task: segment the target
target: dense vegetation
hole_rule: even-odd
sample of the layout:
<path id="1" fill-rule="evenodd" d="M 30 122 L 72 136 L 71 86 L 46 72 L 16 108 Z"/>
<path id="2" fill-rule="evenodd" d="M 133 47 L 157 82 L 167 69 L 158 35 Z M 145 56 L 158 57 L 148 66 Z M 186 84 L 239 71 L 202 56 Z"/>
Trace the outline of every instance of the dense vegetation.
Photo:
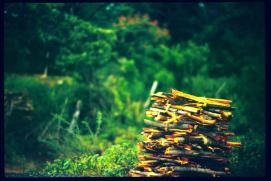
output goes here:
<path id="1" fill-rule="evenodd" d="M 137 153 L 136 144 L 140 139 L 140 133 L 143 126 L 144 105 L 154 80 L 158 81 L 157 91 L 167 91 L 172 87 L 195 95 L 231 99 L 236 109 L 230 128 L 235 132 L 242 145 L 231 157 L 231 165 L 233 175 L 248 176 L 262 176 L 265 172 L 265 83 L 264 8 L 263 3 L 170 3 L 166 4 L 134 3 L 78 3 L 38 4 L 7 3 L 4 8 L 4 34 L 5 51 L 4 84 L 5 92 L 23 92 L 27 103 L 33 107 L 30 118 L 16 112 L 12 112 L 11 106 L 5 106 L 5 160 L 6 168 L 18 165 L 26 171 L 30 169 L 49 175 L 65 174 L 72 175 L 105 176 L 124 176 L 137 162 Z M 76 109 L 80 111 L 79 118 L 75 115 Z"/>

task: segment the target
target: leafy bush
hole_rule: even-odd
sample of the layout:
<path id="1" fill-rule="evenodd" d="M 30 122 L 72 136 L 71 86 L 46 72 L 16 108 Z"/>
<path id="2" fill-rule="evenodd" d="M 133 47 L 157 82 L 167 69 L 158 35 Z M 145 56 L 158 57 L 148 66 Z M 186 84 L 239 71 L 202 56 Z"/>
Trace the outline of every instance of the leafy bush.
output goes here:
<path id="1" fill-rule="evenodd" d="M 53 175 L 64 174 L 68 175 L 100 176 L 125 176 L 131 168 L 133 168 L 137 162 L 137 148 L 130 144 L 124 143 L 119 145 L 115 145 L 109 148 L 100 156 L 98 154 L 92 155 L 94 154 L 83 154 L 79 156 L 73 158 L 65 159 L 55 159 L 51 164 L 49 161 L 41 172 L 43 174 Z"/>
<path id="2" fill-rule="evenodd" d="M 125 176 L 131 168 L 133 168 L 137 162 L 137 149 L 135 145 L 124 143 L 120 145 L 115 145 L 107 149 L 103 155 L 97 159 L 98 161 L 98 173 L 99 173 L 104 176 Z"/>
<path id="3" fill-rule="evenodd" d="M 246 132 L 248 133 L 238 138 L 242 143 L 242 147 L 238 149 L 233 150 L 233 153 L 230 158 L 230 165 L 232 172 L 233 176 L 263 176 L 266 174 L 265 171 L 265 163 L 262 161 L 265 160 L 265 139 L 262 135 L 258 135 L 250 129 Z M 257 139 L 257 138 L 261 138 L 262 139 Z"/>
<path id="4" fill-rule="evenodd" d="M 72 75 L 82 81 L 89 83 L 96 80 L 95 74 L 96 70 L 101 67 L 105 65 L 111 58 L 114 53 L 112 50 L 112 46 L 116 40 L 116 36 L 113 30 L 109 29 L 105 29 L 97 27 L 90 23 L 77 18 L 76 16 L 68 15 L 64 18 L 63 24 L 67 25 L 69 26 L 58 25 L 61 27 L 67 27 L 61 31 L 68 32 L 67 37 L 62 39 L 67 41 L 63 42 L 59 53 L 57 57 L 57 64 L 60 68 L 60 70 L 65 70 L 65 73 Z M 69 28 L 73 28 L 75 31 L 68 31 Z"/>
<path id="5" fill-rule="evenodd" d="M 99 135 L 101 129 L 104 125 L 101 123 L 101 119 L 95 120 L 99 109 L 107 108 L 111 99 L 106 98 L 106 91 L 100 92 L 95 87 L 91 87 L 84 84 L 80 84 L 75 81 L 66 82 L 62 77 L 58 77 L 58 81 L 53 77 L 42 79 L 32 76 L 22 76 L 10 75 L 5 77 L 5 90 L 7 91 L 24 92 L 33 106 L 33 114 L 30 120 L 25 120 L 17 114 L 5 121 L 5 131 L 6 135 L 5 143 L 5 147 L 7 151 L 7 158 L 12 158 L 13 149 L 18 153 L 37 157 L 43 156 L 47 157 L 58 156 L 62 153 L 71 154 L 81 153 L 92 148 L 88 143 L 93 139 L 93 135 L 89 135 L 88 127 L 92 132 L 96 131 Z M 74 136 L 66 132 L 69 126 L 78 100 L 82 100 L 83 104 L 77 124 L 78 129 Z M 103 149 L 107 147 L 108 143 L 103 140 L 104 145 Z M 30 150 L 36 150 L 36 154 L 32 154 Z M 90 109 L 94 107 L 97 109 Z"/>
<path id="6" fill-rule="evenodd" d="M 5 135 L 6 133 L 5 142 L 6 156 L 9 157 L 8 154 L 13 152 L 11 149 L 14 149 L 15 153 L 24 154 L 27 156 L 39 156 L 40 146 L 37 142 L 37 139 L 36 139 L 46 123 L 51 117 L 50 113 L 54 112 L 55 108 L 50 95 L 50 88 L 46 85 L 33 78 L 25 76 L 9 76 L 5 78 L 5 91 L 24 92 L 30 104 L 32 104 L 34 109 L 31 113 L 30 119 L 24 119 L 23 116 L 25 115 L 16 114 L 12 116 L 5 120 Z M 30 153 L 32 149 L 35 150 L 34 153 Z"/>
<path id="7" fill-rule="evenodd" d="M 37 123 L 42 123 L 47 121 L 50 117 L 50 113 L 51 111 L 52 113 L 55 108 L 51 99 L 50 98 L 50 90 L 49 86 L 43 83 L 42 83 L 36 79 L 28 76 L 20 76 L 13 75 L 9 76 L 6 76 L 4 81 L 5 85 L 5 89 L 10 91 L 21 92 L 26 93 L 32 102 L 35 110 L 35 119 L 32 120 L 36 122 Z"/>

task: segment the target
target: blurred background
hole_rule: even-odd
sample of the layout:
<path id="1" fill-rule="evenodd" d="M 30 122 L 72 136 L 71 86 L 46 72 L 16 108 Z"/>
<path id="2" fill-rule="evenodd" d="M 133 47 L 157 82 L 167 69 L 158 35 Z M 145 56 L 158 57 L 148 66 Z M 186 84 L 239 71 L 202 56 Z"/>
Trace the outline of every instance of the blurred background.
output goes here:
<path id="1" fill-rule="evenodd" d="M 242 142 L 242 147 L 235 150 L 231 157 L 231 169 L 234 176 L 261 176 L 265 174 L 265 18 L 264 3 L 243 3 L 84 3 L 58 3 L 54 4 L 6 3 L 4 9 L 4 48 L 5 130 L 5 173 L 24 173 L 32 170 L 50 174 L 59 174 L 109 176 L 124 176 L 136 163 L 136 144 L 141 139 L 140 134 L 143 127 L 144 110 L 154 81 L 159 82 L 156 91 L 168 91 L 173 88 L 199 96 L 233 99 L 233 105 L 236 109 L 229 128 L 236 133 L 236 139 Z"/>

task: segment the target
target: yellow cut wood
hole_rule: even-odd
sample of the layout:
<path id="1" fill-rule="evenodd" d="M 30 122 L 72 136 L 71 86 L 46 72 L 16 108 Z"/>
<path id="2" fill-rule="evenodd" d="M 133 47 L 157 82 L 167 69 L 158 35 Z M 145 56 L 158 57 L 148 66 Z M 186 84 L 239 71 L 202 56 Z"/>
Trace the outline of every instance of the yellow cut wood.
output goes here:
<path id="1" fill-rule="evenodd" d="M 225 119 L 230 119 L 228 118 L 232 117 L 232 113 L 231 112 L 221 111 L 222 117 Z"/>
<path id="2" fill-rule="evenodd" d="M 160 130 L 159 130 L 152 128 L 143 128 L 143 131 L 146 132 L 151 132 L 158 133 L 162 131 Z"/>
<path id="3" fill-rule="evenodd" d="M 202 108 L 198 108 L 187 106 L 175 105 L 171 105 L 172 108 L 178 109 L 190 112 L 194 113 L 198 113 L 196 114 L 200 113 L 201 109 Z"/>
<path id="4" fill-rule="evenodd" d="M 242 145 L 241 144 L 240 142 L 235 142 L 227 141 L 227 145 L 230 146 L 238 147 Z"/>
<path id="5" fill-rule="evenodd" d="M 158 97 L 163 98 L 167 98 L 167 96 L 165 94 L 164 96 L 162 92 L 159 92 L 151 94 L 151 97 Z"/>
<path id="6" fill-rule="evenodd" d="M 186 116 L 203 124 L 212 125 L 216 123 L 218 121 L 216 120 L 207 120 L 202 117 L 204 116 L 196 116 L 189 114 L 186 115 Z"/>
<path id="7" fill-rule="evenodd" d="M 227 104 L 229 104 L 233 102 L 230 100 L 225 99 L 211 98 L 207 98 L 208 100 L 213 101 L 219 102 Z"/>
<path id="8" fill-rule="evenodd" d="M 200 138 L 204 141 L 203 142 L 205 145 L 208 144 L 208 138 L 202 134 L 197 135 L 199 136 L 194 136 L 194 138 Z"/>
<path id="9" fill-rule="evenodd" d="M 186 164 L 188 164 L 188 161 L 184 160 L 176 160 L 177 162 L 183 165 Z"/>
<path id="10" fill-rule="evenodd" d="M 153 171 L 151 167 L 149 167 L 145 166 L 144 169 L 144 171 L 152 172 Z"/>
<path id="11" fill-rule="evenodd" d="M 192 100 L 198 102 L 214 105 L 228 107 L 230 107 L 230 104 L 221 103 L 216 101 L 210 100 L 206 99 L 208 98 L 194 96 L 180 91 L 173 89 L 171 90 L 173 95 L 175 96 L 184 98 Z"/>

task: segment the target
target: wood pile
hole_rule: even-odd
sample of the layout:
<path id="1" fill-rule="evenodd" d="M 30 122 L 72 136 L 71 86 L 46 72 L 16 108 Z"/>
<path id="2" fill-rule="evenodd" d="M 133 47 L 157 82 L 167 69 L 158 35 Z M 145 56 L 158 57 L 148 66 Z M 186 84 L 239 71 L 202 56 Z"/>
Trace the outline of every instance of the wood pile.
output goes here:
<path id="1" fill-rule="evenodd" d="M 147 119 L 143 120 L 148 127 L 143 129 L 143 133 L 145 140 L 138 144 L 142 154 L 138 156 L 139 162 L 136 168 L 129 171 L 129 176 L 143 177 L 150 176 L 218 176 L 229 175 L 230 171 L 227 166 L 229 162 L 228 157 L 233 147 L 238 147 L 242 144 L 238 142 L 229 141 L 229 138 L 235 134 L 231 132 L 227 132 L 230 118 L 231 120 L 233 107 L 231 107 L 232 100 L 198 97 L 173 89 L 168 93 L 159 92 L 151 95 L 152 106 L 146 112 Z"/>

